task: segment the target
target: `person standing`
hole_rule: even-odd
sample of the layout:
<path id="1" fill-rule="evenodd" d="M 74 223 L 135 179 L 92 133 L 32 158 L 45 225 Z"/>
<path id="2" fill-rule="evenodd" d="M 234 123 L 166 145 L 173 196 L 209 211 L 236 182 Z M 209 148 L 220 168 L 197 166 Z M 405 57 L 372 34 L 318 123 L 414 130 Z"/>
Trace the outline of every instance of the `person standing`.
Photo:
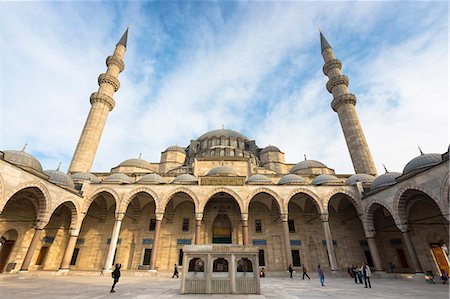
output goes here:
<path id="1" fill-rule="evenodd" d="M 293 269 L 291 265 L 292 264 L 289 264 L 288 271 L 290 274 L 290 278 L 293 278 Z"/>
<path id="2" fill-rule="evenodd" d="M 364 279 L 365 287 L 365 288 L 369 287 L 367 286 L 368 284 L 370 289 L 371 288 L 371 284 L 370 280 L 371 274 L 371 270 L 369 266 L 365 263 L 364 262 L 361 268 L 361 271 Z"/>
<path id="3" fill-rule="evenodd" d="M 121 264 L 117 264 L 116 263 L 115 268 L 111 274 L 112 274 L 113 281 L 114 281 L 110 291 L 110 293 L 114 293 L 115 292 L 114 288 L 115 286 L 118 282 L 121 275 L 120 270 L 122 265 Z"/>
<path id="4" fill-rule="evenodd" d="M 307 273 L 307 269 L 305 265 L 303 263 L 302 265 L 302 269 L 303 273 L 302 280 L 304 280 L 306 275 L 306 278 L 307 276 L 309 280 L 310 278 Z"/>
<path id="5" fill-rule="evenodd" d="M 174 270 L 172 278 L 174 278 L 176 275 L 176 278 L 179 278 L 178 268 L 177 264 L 174 264 Z"/>
<path id="6" fill-rule="evenodd" d="M 319 276 L 321 285 L 324 286 L 324 278 L 325 280 L 324 274 L 319 264 L 317 267 L 317 269 Z"/>

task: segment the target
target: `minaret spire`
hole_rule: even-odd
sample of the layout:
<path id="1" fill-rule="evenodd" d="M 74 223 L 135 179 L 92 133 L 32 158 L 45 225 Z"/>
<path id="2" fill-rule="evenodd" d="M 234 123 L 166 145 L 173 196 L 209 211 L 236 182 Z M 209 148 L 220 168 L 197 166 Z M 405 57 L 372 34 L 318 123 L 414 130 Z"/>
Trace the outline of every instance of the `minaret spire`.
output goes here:
<path id="1" fill-rule="evenodd" d="M 355 108 L 356 102 L 356 96 L 348 92 L 349 80 L 347 76 L 341 74 L 342 62 L 335 58 L 332 48 L 320 31 L 321 49 L 323 58 L 325 63 L 323 67 L 323 72 L 329 79 L 326 85 L 327 89 L 333 96 L 333 100 L 331 104 L 332 109 L 338 113 L 339 118 L 354 167 L 356 173 L 364 173 L 376 176 L 377 172 L 366 140 Z"/>
<path id="2" fill-rule="evenodd" d="M 127 29 L 117 44 L 113 54 L 106 59 L 107 71 L 98 77 L 99 90 L 90 96 L 91 108 L 77 146 L 68 171 L 69 173 L 82 172 L 90 172 L 93 162 L 107 118 L 108 113 L 114 108 L 115 104 L 113 97 L 114 93 L 119 89 L 120 85 L 118 78 L 119 73 L 123 71 L 125 67 L 123 59 L 126 49 L 128 31 L 128 27 Z"/>

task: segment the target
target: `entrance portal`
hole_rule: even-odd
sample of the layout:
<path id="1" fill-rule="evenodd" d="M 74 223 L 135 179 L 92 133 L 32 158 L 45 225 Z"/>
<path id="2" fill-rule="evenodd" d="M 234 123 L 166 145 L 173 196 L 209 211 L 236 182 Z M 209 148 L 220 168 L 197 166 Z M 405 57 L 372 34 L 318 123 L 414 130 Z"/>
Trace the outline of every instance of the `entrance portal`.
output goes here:
<path id="1" fill-rule="evenodd" d="M 0 273 L 4 272 L 10 255 L 13 249 L 15 242 L 17 238 L 17 231 L 15 230 L 10 230 L 5 233 L 5 235 L 0 238 Z"/>
<path id="2" fill-rule="evenodd" d="M 221 214 L 217 215 L 213 223 L 213 238 L 212 243 L 229 244 L 233 243 L 232 242 L 232 229 L 231 222 L 226 214 Z"/>

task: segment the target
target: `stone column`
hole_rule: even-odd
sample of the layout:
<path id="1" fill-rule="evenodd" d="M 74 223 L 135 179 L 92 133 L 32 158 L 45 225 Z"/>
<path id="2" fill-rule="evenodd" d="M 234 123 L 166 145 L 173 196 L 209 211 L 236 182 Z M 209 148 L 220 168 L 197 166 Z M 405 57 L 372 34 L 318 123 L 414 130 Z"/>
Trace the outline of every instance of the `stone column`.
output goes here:
<path id="1" fill-rule="evenodd" d="M 46 223 L 40 222 L 39 221 L 35 228 L 34 234 L 31 242 L 28 248 L 23 262 L 20 271 L 28 271 L 28 268 L 30 264 L 41 235 L 43 228 L 44 226 L 45 228 Z"/>
<path id="2" fill-rule="evenodd" d="M 378 249 L 375 241 L 374 236 L 369 236 L 367 237 L 366 237 L 371 255 L 374 263 L 375 270 L 378 271 L 384 271 L 383 268 L 380 256 L 379 255 Z"/>
<path id="3" fill-rule="evenodd" d="M 79 230 L 70 230 L 70 236 L 64 253 L 60 267 L 59 272 L 64 272 L 68 271 L 70 266 L 70 262 L 72 258 L 79 232 Z"/>
<path id="4" fill-rule="evenodd" d="M 229 274 L 230 284 L 230 292 L 233 294 L 237 293 L 236 292 L 236 257 L 234 253 L 231 253 L 230 256 Z"/>
<path id="5" fill-rule="evenodd" d="M 111 270 L 112 265 L 115 253 L 117 247 L 117 243 L 120 231 L 122 220 L 124 215 L 122 214 L 118 214 L 115 221 L 113 231 L 111 237 L 111 241 L 109 247 L 107 256 L 104 267 L 105 270 Z"/>
<path id="6" fill-rule="evenodd" d="M 242 229 L 243 245 L 248 245 L 248 213 L 243 213 L 241 214 L 242 224 Z"/>
<path id="7" fill-rule="evenodd" d="M 157 259 L 158 247 L 160 232 L 161 222 L 163 218 L 164 214 L 162 213 L 156 213 L 156 223 L 155 228 L 154 237 L 151 255 L 150 268 L 152 270 L 156 270 L 156 263 Z"/>
<path id="8" fill-rule="evenodd" d="M 287 261 L 286 269 L 288 265 L 293 265 L 292 255 L 291 248 L 289 231 L 288 220 L 288 214 L 281 214 L 281 218 L 283 229 L 283 235 L 286 258 L 286 263 Z"/>
<path id="9" fill-rule="evenodd" d="M 328 220 L 329 220 L 329 215 L 327 214 L 322 214 L 321 217 L 322 222 L 324 230 L 326 240 L 326 244 L 329 258 L 330 262 L 330 266 L 332 271 L 338 271 L 337 260 L 333 244 L 332 235 L 331 237 L 331 232 Z"/>
<path id="10" fill-rule="evenodd" d="M 406 246 L 410 257 L 413 263 L 415 273 L 423 273 L 423 271 L 419 261 L 414 247 L 410 238 L 409 233 L 408 231 L 402 231 L 402 234 L 403 240 Z"/>
<path id="11" fill-rule="evenodd" d="M 201 244 L 201 230 L 203 215 L 203 213 L 195 213 L 196 221 L 195 239 L 195 243 L 196 245 Z"/>

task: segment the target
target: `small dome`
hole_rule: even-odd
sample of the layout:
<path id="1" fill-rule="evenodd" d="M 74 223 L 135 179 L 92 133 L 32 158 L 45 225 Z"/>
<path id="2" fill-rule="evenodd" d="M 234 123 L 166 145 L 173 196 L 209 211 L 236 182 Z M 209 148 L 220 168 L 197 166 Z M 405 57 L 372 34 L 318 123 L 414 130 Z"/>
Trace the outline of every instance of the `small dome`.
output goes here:
<path id="1" fill-rule="evenodd" d="M 198 179 L 194 176 L 191 174 L 182 174 L 178 176 L 177 176 L 172 183 L 177 184 L 196 184 L 198 183 Z"/>
<path id="2" fill-rule="evenodd" d="M 294 174 L 288 174 L 284 176 L 279 180 L 278 185 L 297 185 L 304 184 L 306 183 L 305 179 L 298 175 Z"/>
<path id="3" fill-rule="evenodd" d="M 117 166 L 122 167 L 134 167 L 146 169 L 151 170 L 152 168 L 150 163 L 142 159 L 138 158 L 139 159 L 129 159 L 122 162 Z"/>
<path id="4" fill-rule="evenodd" d="M 148 174 L 142 177 L 138 182 L 138 183 L 143 184 L 165 184 L 167 183 L 165 179 L 159 175 L 154 173 L 150 174 Z"/>
<path id="5" fill-rule="evenodd" d="M 269 184 L 273 183 L 267 176 L 260 174 L 253 174 L 255 175 L 251 175 L 247 180 L 247 183 L 256 183 Z"/>
<path id="6" fill-rule="evenodd" d="M 386 173 L 379 176 L 375 178 L 376 179 L 372 182 L 371 189 L 372 190 L 378 188 L 392 185 L 396 183 L 396 178 L 400 176 L 402 174 L 398 172 L 386 172 Z"/>
<path id="7" fill-rule="evenodd" d="M 175 145 L 171 146 L 170 146 L 164 151 L 175 151 L 182 152 L 180 153 L 186 154 L 186 153 L 185 149 L 179 146 Z"/>
<path id="8" fill-rule="evenodd" d="M 221 136 L 243 139 L 247 141 L 249 140 L 247 137 L 236 131 L 224 129 L 220 129 L 216 130 L 210 131 L 204 134 L 197 138 L 197 141 L 199 141 L 206 138 L 217 137 L 223 137 Z"/>
<path id="9" fill-rule="evenodd" d="M 35 170 L 39 172 L 40 172 L 44 171 L 40 163 L 36 158 L 22 150 L 23 151 L 9 150 L 5 150 L 4 153 L 4 160 L 5 160 L 13 164 L 20 166 L 28 167 Z"/>
<path id="10" fill-rule="evenodd" d="M 268 146 L 264 148 L 260 151 L 260 154 L 263 154 L 269 152 L 281 152 L 281 150 L 275 146 L 270 146 L 272 145 Z"/>
<path id="11" fill-rule="evenodd" d="M 207 176 L 237 176 L 237 174 L 233 168 L 226 166 L 220 166 L 212 169 L 207 173 Z"/>
<path id="12" fill-rule="evenodd" d="M 362 173 L 358 174 L 355 174 L 351 176 L 348 178 L 347 179 L 345 183 L 347 185 L 354 185 L 358 182 L 365 183 L 372 183 L 375 179 L 375 177 L 371 175 Z"/>
<path id="13" fill-rule="evenodd" d="M 127 184 L 132 183 L 132 178 L 131 178 L 125 174 L 121 173 L 114 173 L 110 175 L 103 180 L 103 183 L 118 183 Z"/>
<path id="14" fill-rule="evenodd" d="M 429 153 L 431 154 L 423 154 L 412 159 L 405 167 L 403 171 L 404 174 L 412 171 L 421 169 L 433 166 L 442 162 L 442 158 L 441 154 L 433 153 Z"/>
<path id="15" fill-rule="evenodd" d="M 61 171 L 57 170 L 45 170 L 44 173 L 49 176 L 49 181 L 56 184 L 74 189 L 75 189 L 75 186 L 73 181 L 71 177 L 67 174 Z"/>
<path id="16" fill-rule="evenodd" d="M 100 183 L 101 181 L 98 177 L 91 173 L 75 173 L 71 175 L 71 178 L 75 181 L 89 181 L 92 183 Z"/>
<path id="17" fill-rule="evenodd" d="M 332 184 L 330 185 L 341 183 L 341 180 L 335 176 L 334 175 L 326 174 L 321 174 L 313 179 L 312 184 L 315 185 L 325 185 Z"/>
<path id="18" fill-rule="evenodd" d="M 318 161 L 314 160 L 305 160 L 296 164 L 290 171 L 291 173 L 295 173 L 302 170 L 312 168 L 326 168 L 328 167 L 324 164 Z"/>

